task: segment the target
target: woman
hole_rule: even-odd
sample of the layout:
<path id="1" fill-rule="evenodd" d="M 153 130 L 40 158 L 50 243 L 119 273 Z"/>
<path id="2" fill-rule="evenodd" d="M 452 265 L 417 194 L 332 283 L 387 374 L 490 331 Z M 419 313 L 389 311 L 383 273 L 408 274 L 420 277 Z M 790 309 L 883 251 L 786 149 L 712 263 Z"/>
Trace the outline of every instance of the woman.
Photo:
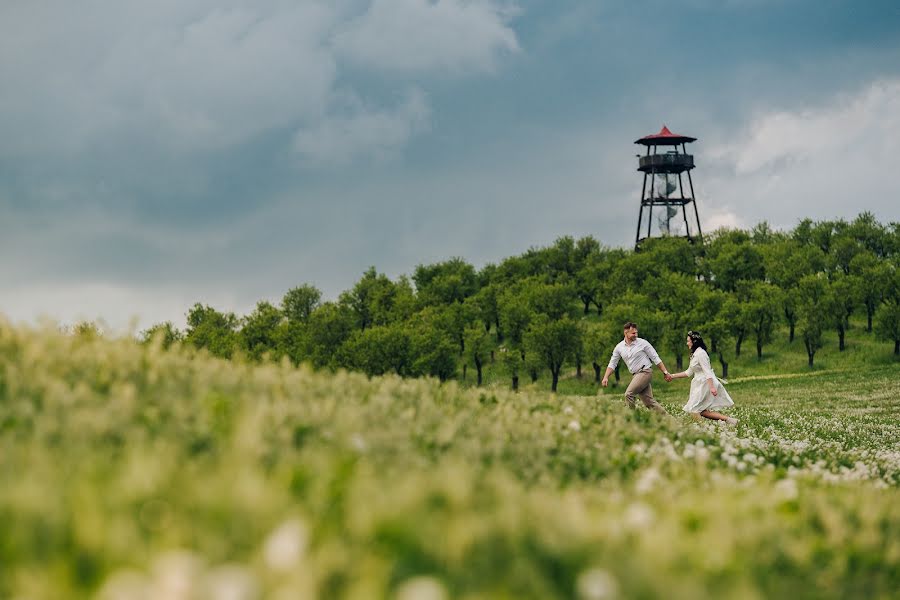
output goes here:
<path id="1" fill-rule="evenodd" d="M 735 405 L 722 384 L 716 377 L 711 367 L 705 343 L 699 333 L 694 331 L 688 331 L 686 343 L 690 351 L 691 359 L 687 370 L 680 373 L 671 374 L 670 379 L 685 378 L 693 375 L 689 399 L 683 410 L 691 414 L 694 419 L 699 421 L 701 416 L 711 420 L 723 421 L 730 425 L 736 424 L 738 420 L 715 411 L 711 409 L 725 408 Z"/>

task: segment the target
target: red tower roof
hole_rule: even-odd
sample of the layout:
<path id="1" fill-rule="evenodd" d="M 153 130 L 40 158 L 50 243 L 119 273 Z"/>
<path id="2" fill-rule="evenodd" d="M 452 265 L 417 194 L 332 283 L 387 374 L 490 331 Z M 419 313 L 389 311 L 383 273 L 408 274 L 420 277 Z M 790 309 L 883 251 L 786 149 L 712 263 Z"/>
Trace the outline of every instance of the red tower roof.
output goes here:
<path id="1" fill-rule="evenodd" d="M 635 141 L 636 144 L 640 144 L 648 146 L 655 145 L 676 145 L 696 141 L 697 138 L 675 134 L 670 131 L 664 124 L 659 133 L 645 136 Z"/>

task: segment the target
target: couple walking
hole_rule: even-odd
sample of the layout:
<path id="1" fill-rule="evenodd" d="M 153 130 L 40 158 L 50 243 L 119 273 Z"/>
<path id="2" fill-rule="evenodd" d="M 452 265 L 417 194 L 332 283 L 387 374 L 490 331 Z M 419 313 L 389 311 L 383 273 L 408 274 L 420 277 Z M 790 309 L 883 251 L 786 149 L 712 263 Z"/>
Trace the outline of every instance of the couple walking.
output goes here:
<path id="1" fill-rule="evenodd" d="M 666 381 L 693 376 L 688 402 L 682 409 L 698 420 L 702 417 L 712 420 L 720 420 L 730 424 L 736 424 L 738 420 L 712 410 L 733 406 L 733 402 L 728 393 L 713 372 L 705 344 L 700 334 L 694 331 L 688 332 L 686 342 L 691 354 L 691 361 L 686 371 L 673 374 L 669 372 L 651 344 L 638 336 L 638 325 L 629 321 L 624 324 L 624 339 L 616 345 L 601 383 L 604 388 L 608 385 L 608 379 L 620 360 L 624 360 L 627 367 L 633 376 L 625 392 L 625 401 L 630 408 L 636 407 L 635 396 L 640 397 L 646 407 L 663 414 L 667 414 L 664 408 L 653 398 L 651 382 L 652 374 L 652 365 L 656 365 L 664 375 Z"/>

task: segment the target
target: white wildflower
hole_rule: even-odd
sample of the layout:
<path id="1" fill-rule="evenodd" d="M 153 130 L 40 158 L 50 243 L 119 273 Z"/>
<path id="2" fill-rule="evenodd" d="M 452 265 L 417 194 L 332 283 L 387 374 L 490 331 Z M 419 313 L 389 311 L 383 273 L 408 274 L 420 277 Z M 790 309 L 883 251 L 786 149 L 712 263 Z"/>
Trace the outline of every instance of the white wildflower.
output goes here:
<path id="1" fill-rule="evenodd" d="M 166 598 L 172 600 L 188 599 L 194 597 L 194 589 L 197 578 L 202 568 L 202 563 L 199 558 L 187 551 L 177 551 L 161 555 L 155 560 L 153 568 L 153 580 L 151 597 Z"/>
<path id="2" fill-rule="evenodd" d="M 437 578 L 429 576 L 418 576 L 407 580 L 399 586 L 396 592 L 395 600 L 445 600 L 448 596 L 445 587 Z"/>
<path id="3" fill-rule="evenodd" d="M 660 481 L 661 477 L 658 471 L 654 468 L 649 468 L 644 470 L 637 479 L 635 486 L 635 490 L 640 494 L 645 494 L 651 492 L 658 482 Z"/>
<path id="4" fill-rule="evenodd" d="M 267 538 L 264 544 L 264 558 L 268 567 L 275 571 L 287 571 L 293 569 L 306 550 L 309 535 L 307 526 L 302 520 L 294 518 L 284 522 L 273 531 Z"/>
<path id="5" fill-rule="evenodd" d="M 364 438 L 360 434 L 356 433 L 351 438 L 351 443 L 354 449 L 359 452 L 363 453 L 367 450 L 368 446 Z"/>
<path id="6" fill-rule="evenodd" d="M 576 432 L 581 431 L 581 426 L 578 420 L 573 420 L 568 423 L 568 428 Z"/>
<path id="7" fill-rule="evenodd" d="M 600 568 L 591 568 L 579 574 L 576 583 L 576 588 L 578 596 L 581 600 L 611 600 L 617 597 L 618 593 L 618 586 L 616 580 L 612 574 L 605 570 Z"/>
<path id="8" fill-rule="evenodd" d="M 98 600 L 151 600 L 152 597 L 148 578 L 142 573 L 130 570 L 121 570 L 113 573 L 107 578 L 97 595 Z"/>
<path id="9" fill-rule="evenodd" d="M 795 500 L 799 494 L 797 484 L 795 480 L 791 478 L 786 478 L 777 482 L 774 487 L 777 498 L 781 501 L 788 501 Z"/>
<path id="10" fill-rule="evenodd" d="M 650 506 L 641 502 L 637 502 L 629 506 L 625 512 L 624 519 L 627 526 L 634 529 L 642 529 L 651 525 L 655 519 L 655 514 Z"/>
<path id="11" fill-rule="evenodd" d="M 248 569 L 241 565 L 229 564 L 215 568 L 208 573 L 205 579 L 205 596 L 211 600 L 253 600 L 259 597 L 258 586 L 253 576 Z"/>

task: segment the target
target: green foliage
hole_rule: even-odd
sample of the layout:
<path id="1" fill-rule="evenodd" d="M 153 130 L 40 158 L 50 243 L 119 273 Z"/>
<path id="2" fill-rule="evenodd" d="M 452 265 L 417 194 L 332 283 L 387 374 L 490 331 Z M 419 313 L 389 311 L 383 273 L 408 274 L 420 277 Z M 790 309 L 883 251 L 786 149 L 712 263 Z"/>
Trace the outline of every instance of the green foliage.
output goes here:
<path id="1" fill-rule="evenodd" d="M 477 385 L 481 386 L 483 378 L 483 368 L 490 355 L 493 345 L 490 337 L 483 327 L 478 325 L 471 327 L 467 327 L 464 332 L 466 360 L 476 368 L 477 376 Z"/>
<path id="2" fill-rule="evenodd" d="M 769 283 L 756 281 L 752 283 L 743 312 L 743 317 L 746 318 L 749 329 L 755 337 L 758 361 L 762 359 L 763 345 L 769 343 L 782 306 L 782 291 L 777 287 Z"/>
<path id="3" fill-rule="evenodd" d="M 178 343 L 169 350 L 127 339 L 92 339 L 0 326 L 0 597 L 23 598 L 271 597 L 344 598 L 468 597 L 473 598 L 726 598 L 891 598 L 900 586 L 900 447 L 900 393 L 895 364 L 867 366 L 865 373 L 844 370 L 735 378 L 728 385 L 740 423 L 735 430 L 694 423 L 679 413 L 687 391 L 684 383 L 654 386 L 656 395 L 675 419 L 625 409 L 619 393 L 553 397 L 527 386 L 517 394 L 490 387 L 469 390 L 433 379 L 370 378 L 352 373 L 326 374 L 282 364 L 218 360 Z"/>
<path id="4" fill-rule="evenodd" d="M 283 313 L 277 308 L 268 302 L 263 301 L 258 303 L 255 311 L 242 319 L 241 326 L 238 337 L 241 349 L 251 358 L 258 360 L 268 354 L 274 358 L 278 351 L 278 334 L 279 328 L 284 319 Z"/>
<path id="5" fill-rule="evenodd" d="M 227 358 L 236 350 L 251 360 L 286 357 L 294 364 L 306 362 L 323 369 L 350 368 L 369 373 L 400 372 L 409 377 L 428 375 L 444 380 L 459 378 L 461 369 L 478 366 L 468 352 L 467 330 L 480 327 L 478 352 L 495 353 L 502 344 L 523 351 L 526 333 L 539 319 L 580 321 L 588 347 L 578 343 L 558 368 L 561 379 L 568 368 L 580 375 L 583 364 L 601 365 L 621 334 L 621 323 L 631 319 L 666 358 L 681 368 L 686 352 L 683 335 L 691 328 L 710 332 L 708 340 L 723 369 L 736 362 L 741 370 L 747 368 L 740 355 L 745 341 L 753 340 L 757 362 L 764 364 L 783 322 L 786 339 L 792 343 L 801 320 L 808 363 L 837 331 L 837 350 L 866 342 L 867 334 L 850 326 L 855 316 L 865 314 L 865 331 L 871 334 L 876 312 L 891 301 L 900 243 L 900 224 L 880 225 L 871 214 L 863 213 L 852 221 L 803 221 L 791 232 L 779 232 L 762 222 L 750 230 L 721 230 L 708 235 L 700 245 L 673 236 L 646 240 L 638 252 L 604 247 L 595 238 L 562 236 L 546 247 L 536 247 L 478 270 L 461 258 L 416 267 L 412 279 L 402 276 L 393 281 L 372 267 L 334 303 L 321 303 L 321 292 L 309 284 L 289 289 L 278 308 L 264 302 L 243 319 L 197 304 L 191 311 L 184 342 Z M 408 355 L 387 359 L 377 341 L 390 333 L 386 340 L 406 340 Z M 525 352 L 522 371 L 535 380 L 549 364 L 534 352 Z M 811 279 L 824 281 L 825 295 L 815 301 L 808 293 Z M 486 383 L 509 378 L 489 365 L 482 374 Z M 589 391 L 590 382 L 564 383 L 565 389 Z M 608 334 L 601 353 L 595 325 Z M 177 332 L 169 329 L 164 344 L 175 342 Z M 382 355 L 370 358 L 360 355 L 371 350 Z M 382 328 L 367 337 L 360 332 Z"/>
<path id="6" fill-rule="evenodd" d="M 339 353 L 339 364 L 344 367 L 359 370 L 371 376 L 391 373 L 402 376 L 412 375 L 413 362 L 412 347 L 409 332 L 403 324 L 395 323 L 388 325 L 376 325 L 361 331 L 354 331 L 351 335 L 341 346 Z"/>
<path id="7" fill-rule="evenodd" d="M 889 301 L 879 307 L 875 315 L 876 325 L 876 331 L 879 337 L 894 342 L 894 355 L 900 355 L 900 303 L 893 301 Z"/>
<path id="8" fill-rule="evenodd" d="M 169 321 L 154 325 L 141 333 L 140 340 L 145 344 L 157 343 L 166 349 L 183 340 L 185 336 Z"/>
<path id="9" fill-rule="evenodd" d="M 185 335 L 185 342 L 198 348 L 205 349 L 215 356 L 225 358 L 231 357 L 238 344 L 237 332 L 238 318 L 232 313 L 222 313 L 211 307 L 197 303 L 189 311 L 187 315 L 187 329 Z"/>
<path id="10" fill-rule="evenodd" d="M 827 314 L 829 306 L 833 306 L 833 298 L 828 287 L 827 281 L 819 275 L 807 275 L 800 280 L 797 290 L 799 307 L 798 312 L 799 316 L 798 327 L 808 355 L 809 367 L 813 366 L 815 353 L 823 346 L 823 315 Z"/>
<path id="11" fill-rule="evenodd" d="M 704 266 L 707 277 L 717 288 L 730 292 L 735 292 L 741 283 L 763 280 L 765 276 L 765 268 L 763 254 L 755 245 L 751 244 L 749 235 L 744 232 L 731 230 L 721 232 L 713 238 L 708 246 Z"/>
<path id="12" fill-rule="evenodd" d="M 301 357 L 317 367 L 337 367 L 337 349 L 351 336 L 356 320 L 352 310 L 343 304 L 325 303 L 320 308 L 313 312 L 302 336 L 297 336 L 303 347 L 295 350 L 295 356 Z"/>
<path id="13" fill-rule="evenodd" d="M 416 267 L 413 278 L 420 302 L 425 305 L 448 304 L 462 302 L 467 298 L 475 294 L 478 290 L 478 279 L 474 267 L 460 258 L 454 258 L 447 261 L 430 265 L 420 265 Z"/>
<path id="14" fill-rule="evenodd" d="M 289 290 L 282 299 L 281 308 L 283 315 L 288 321 L 297 322 L 307 322 L 313 312 L 320 304 L 322 295 L 320 291 L 312 285 L 305 284 Z"/>
<path id="15" fill-rule="evenodd" d="M 567 316 L 554 320 L 543 314 L 538 314 L 525 334 L 524 342 L 527 354 L 532 355 L 550 370 L 552 378 L 551 391 L 556 392 L 560 374 L 562 367 L 566 360 L 572 357 L 581 342 L 581 333 L 576 322 Z"/>

